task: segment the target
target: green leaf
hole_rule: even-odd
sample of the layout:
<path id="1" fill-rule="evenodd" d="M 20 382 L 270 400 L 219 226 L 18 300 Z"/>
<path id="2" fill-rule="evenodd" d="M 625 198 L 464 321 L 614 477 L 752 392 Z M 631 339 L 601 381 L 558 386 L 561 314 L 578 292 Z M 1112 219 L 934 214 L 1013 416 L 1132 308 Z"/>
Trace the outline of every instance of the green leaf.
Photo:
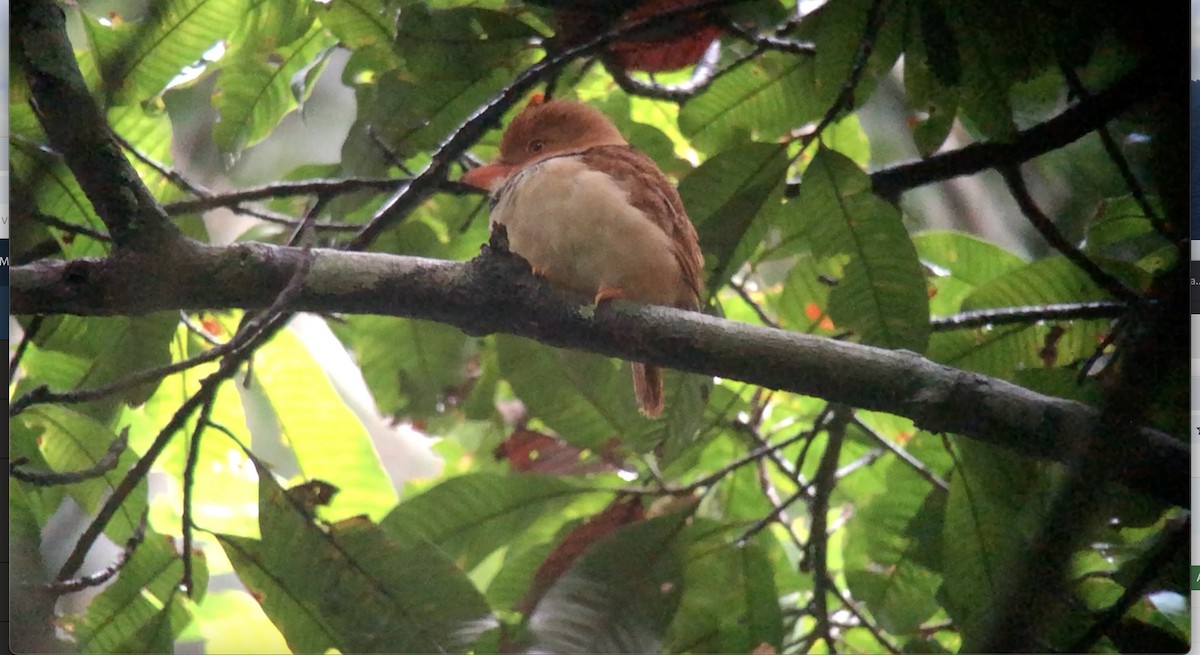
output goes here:
<path id="1" fill-rule="evenodd" d="M 784 146 L 768 143 L 748 143 L 727 150 L 711 158 L 687 176 L 679 185 L 679 192 L 698 233 L 701 247 L 706 257 L 707 285 L 710 290 L 718 289 L 749 256 L 761 240 L 770 225 L 759 219 L 761 209 L 779 201 L 788 163 Z"/>
<path id="2" fill-rule="evenodd" d="M 807 168 L 797 197 L 790 204 L 798 219 L 794 228 L 784 239 L 806 242 L 819 260 L 849 254 L 850 258 L 837 285 L 829 294 L 829 314 L 839 328 L 854 330 L 863 342 L 891 348 L 905 348 L 918 352 L 924 351 L 929 336 L 928 315 L 928 294 L 916 251 L 902 223 L 899 211 L 872 194 L 869 179 L 852 161 L 836 152 L 822 148 Z"/>
<path id="3" fill-rule="evenodd" d="M 507 476 L 489 473 L 474 473 L 452 478 L 415 497 L 407 499 L 386 516 L 380 524 L 385 532 L 402 544 L 429 542 L 435 544 L 464 569 L 472 569 L 490 553 L 508 544 L 543 515 L 560 509 L 577 495 L 590 492 L 562 478 L 536 475 L 517 475 Z"/>
<path id="4" fill-rule="evenodd" d="M 321 23 L 334 34 L 345 47 L 355 50 L 370 47 L 388 51 L 396 36 L 396 10 L 387 8 L 382 0 L 337 0 L 333 2 L 321 3 L 318 14 Z"/>
<path id="5" fill-rule="evenodd" d="M 826 107 L 817 100 L 814 64 L 811 56 L 770 52 L 720 77 L 702 94 L 688 101 L 680 111 L 679 123 L 682 134 L 692 140 L 694 146 L 708 152 L 724 150 L 750 140 L 771 141 L 794 129 L 820 117 Z"/>
<path id="6" fill-rule="evenodd" d="M 490 610 L 463 572 L 432 546 L 423 542 L 400 544 L 372 522 L 359 516 L 323 528 L 290 502 L 269 471 L 260 469 L 260 541 L 227 535 L 216 535 L 239 577 L 255 597 L 295 652 L 324 652 L 333 647 L 343 652 L 461 652 L 470 642 L 470 632 L 487 619 Z"/>
<path id="7" fill-rule="evenodd" d="M 897 635 L 915 634 L 919 626 L 941 608 L 934 595 L 941 582 L 940 575 L 924 566 L 920 561 L 940 560 L 939 553 L 918 553 L 922 549 L 939 546 L 941 520 L 922 519 L 922 510 L 931 506 L 939 519 L 945 498 L 941 489 L 930 490 L 930 484 L 902 463 L 894 460 L 888 463 L 884 476 L 886 491 L 857 507 L 846 533 L 846 572 L 848 587 L 854 597 L 863 601 L 884 630 Z"/>
<path id="8" fill-rule="evenodd" d="M 417 418 L 429 417 L 437 414 L 448 390 L 462 386 L 469 338 L 456 328 L 427 321 L 379 316 L 359 315 L 349 317 L 346 323 L 333 326 L 337 334 L 354 352 L 382 413 L 390 415 L 405 415 Z"/>
<path id="9" fill-rule="evenodd" d="M 842 92 L 851 75 L 868 28 L 867 23 L 872 7 L 879 0 L 843 0 L 826 3 L 805 16 L 794 37 L 814 43 L 813 68 L 813 101 L 825 109 L 832 106 Z M 872 52 L 850 98 L 852 107 L 859 106 L 871 96 L 877 80 L 887 76 L 900 53 L 900 46 L 905 26 L 900 3 L 883 3 L 882 23 L 872 40 Z"/>
<path id="10" fill-rule="evenodd" d="M 170 652 L 175 638 L 191 620 L 191 612 L 182 600 L 179 585 L 183 572 L 183 563 L 171 540 L 166 536 L 149 531 L 129 561 L 125 563 L 115 581 L 89 603 L 85 614 L 74 630 L 80 652 L 108 653 L 117 652 Z M 207 562 L 201 551 L 192 553 L 194 599 L 201 601 L 207 588 L 208 576 Z"/>
<path id="11" fill-rule="evenodd" d="M 143 155 L 166 166 L 171 166 L 173 161 L 170 149 L 173 135 L 170 118 L 160 104 L 140 103 L 135 105 L 111 107 L 107 116 L 111 128 Z M 126 151 L 126 158 L 155 197 L 161 201 L 173 199 L 182 193 L 172 181 L 134 154 Z"/>
<path id="12" fill-rule="evenodd" d="M 46 321 L 34 340 L 43 351 L 55 351 L 81 358 L 86 367 L 79 371 L 79 376 L 70 383 L 72 388 L 93 388 L 124 378 L 133 373 L 165 365 L 171 362 L 169 345 L 178 324 L 178 313 L 161 312 L 137 317 L 84 317 L 72 316 L 56 317 Z M 149 383 L 108 396 L 104 399 L 78 405 L 77 409 L 103 421 L 108 421 L 121 401 L 134 406 L 144 403 L 159 384 Z"/>
<path id="13" fill-rule="evenodd" d="M 330 383 L 325 373 L 293 330 L 284 330 L 256 353 L 253 370 L 252 387 L 265 394 L 273 414 L 267 419 L 277 427 L 292 450 L 306 479 L 321 479 L 341 489 L 328 511 L 330 518 L 340 518 L 364 513 L 373 517 L 381 517 L 396 503 L 397 495 L 394 485 L 384 470 L 371 439 L 362 423 Z M 264 429 L 255 434 L 255 449 L 263 437 Z"/>
<path id="14" fill-rule="evenodd" d="M 1115 260 L 1138 265 L 1150 273 L 1159 273 L 1173 264 L 1177 255 L 1169 241 L 1156 230 L 1150 218 L 1146 216 L 1140 204 L 1129 195 L 1104 200 L 1098 205 L 1094 222 L 1088 226 L 1084 242 L 1084 252 L 1093 258 Z"/>
<path id="15" fill-rule="evenodd" d="M 31 430 L 37 432 L 40 450 L 46 462 L 55 472 L 73 472 L 93 468 L 102 459 L 117 436 L 103 424 L 87 415 L 61 405 L 36 405 L 21 413 L 20 420 Z M 127 448 L 119 457 L 116 466 L 101 476 L 66 486 L 67 490 L 85 511 L 95 513 L 118 485 L 138 457 Z M 123 544 L 133 533 L 146 507 L 146 481 L 143 479 L 119 508 L 105 530 L 105 534 L 116 543 Z"/>
<path id="16" fill-rule="evenodd" d="M 92 49 L 97 54 L 106 87 L 112 91 L 118 104 L 129 104 L 156 97 L 187 67 L 195 65 L 218 41 L 226 38 L 236 29 L 247 10 L 247 0 L 163 0 L 148 5 L 148 16 L 143 20 L 129 23 L 101 21 L 84 14 L 83 23 Z"/>
<path id="17" fill-rule="evenodd" d="M 741 546 L 725 543 L 716 534 L 700 535 L 701 531 L 712 532 L 714 525 L 707 523 L 697 523 L 686 532 L 694 536 L 685 555 L 684 591 L 679 608 L 665 638 L 667 652 L 707 652 L 750 653 L 764 643 L 780 652 L 783 638 L 783 621 L 771 564 L 762 548 L 753 541 Z"/>
<path id="18" fill-rule="evenodd" d="M 793 264 L 782 283 L 782 289 L 778 295 L 771 299 L 770 305 L 775 311 L 782 326 L 792 331 L 830 335 L 835 327 L 828 320 L 828 302 L 830 287 L 822 282 L 822 277 L 827 274 L 817 265 L 810 253 L 801 253 L 795 256 Z"/>
<path id="19" fill-rule="evenodd" d="M 937 333 L 932 339 L 928 355 L 931 359 L 958 367 L 1012 380 L 1020 369 L 1046 367 L 1041 356 L 1051 329 L 1064 330 L 1054 342 L 1057 365 L 1069 365 L 1092 355 L 1100 336 L 1108 329 L 1108 320 L 1099 319 L 988 327 Z M 962 309 L 967 310 L 1032 306 L 1106 299 L 1108 294 L 1095 285 L 1087 275 L 1063 257 L 1050 257 L 1005 272 L 980 285 L 964 299 Z"/>
<path id="20" fill-rule="evenodd" d="M 1026 262 L 1019 257 L 994 244 L 967 233 L 951 231 L 929 231 L 913 235 L 912 240 L 920 258 L 945 270 L 950 276 L 974 286 L 979 286 L 1001 275 L 1025 266 Z"/>
<path id="21" fill-rule="evenodd" d="M 950 481 L 951 490 L 946 505 L 943 539 L 945 608 L 963 632 L 964 651 L 981 636 L 980 631 L 988 624 L 990 613 L 996 610 L 995 600 L 1006 588 L 1015 564 L 1028 554 L 1028 546 L 1044 513 L 1042 505 L 1046 497 L 1044 477 L 1037 463 L 1006 450 L 983 443 L 960 439 L 955 442 L 961 463 Z"/>
<path id="22" fill-rule="evenodd" d="M 641 653 L 658 652 L 663 634 L 675 613 L 684 589 L 684 576 L 680 558 L 682 517 L 677 514 L 627 525 L 597 542 L 547 591 L 529 617 L 529 626 L 535 638 L 535 651 L 558 653 Z"/>
<path id="23" fill-rule="evenodd" d="M 528 339 L 498 334 L 495 340 L 502 374 L 533 415 L 554 429 L 564 440 L 579 447 L 600 450 L 616 437 L 626 447 L 643 453 L 668 440 L 671 451 L 677 453 L 688 445 L 694 437 L 702 412 L 695 411 L 703 382 L 699 377 L 668 370 L 664 371 L 665 408 L 663 416 L 654 421 L 638 413 L 628 365 L 617 360 L 589 353 L 549 347 Z"/>
<path id="24" fill-rule="evenodd" d="M 268 136 L 278 123 L 306 97 L 309 85 L 301 83 L 297 88 L 295 79 L 337 42 L 321 26 L 314 26 L 306 35 L 278 50 L 254 53 L 250 56 L 245 56 L 222 68 L 214 95 L 214 106 L 220 114 L 220 120 L 214 125 L 213 138 L 225 153 L 235 154 Z M 294 93 L 298 87 L 300 94 Z"/>

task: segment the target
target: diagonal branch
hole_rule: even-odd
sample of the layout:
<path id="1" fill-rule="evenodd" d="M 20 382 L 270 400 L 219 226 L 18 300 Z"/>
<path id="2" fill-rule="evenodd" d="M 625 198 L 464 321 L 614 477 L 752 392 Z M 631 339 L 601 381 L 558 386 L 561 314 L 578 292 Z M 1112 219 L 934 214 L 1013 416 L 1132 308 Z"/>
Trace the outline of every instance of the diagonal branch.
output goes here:
<path id="1" fill-rule="evenodd" d="M 908 351 L 895 351 L 734 322 L 690 312 L 619 301 L 602 307 L 590 318 L 579 315 L 578 301 L 531 276 L 526 262 L 506 253 L 499 238 L 482 255 L 469 263 L 313 248 L 312 268 L 290 308 L 300 311 L 363 313 L 421 318 L 455 326 L 474 336 L 500 332 L 530 337 L 552 346 L 578 349 L 751 383 L 911 418 L 920 427 L 935 432 L 951 432 L 1004 446 L 1038 458 L 1062 461 L 1078 441 L 1099 432 L 1110 446 L 1103 454 L 1117 478 L 1130 487 L 1183 506 L 1189 499 L 1188 445 L 1153 429 L 1102 424 L 1097 410 L 1077 402 L 1041 395 L 1009 382 L 940 365 Z M 301 249 L 246 243 L 223 248 L 200 247 L 168 260 L 132 253 L 108 260 L 42 261 L 11 269 L 12 311 L 17 314 L 132 314 L 179 308 L 263 308 L 274 302 L 277 290 L 286 286 L 304 255 Z"/>
<path id="2" fill-rule="evenodd" d="M 1144 100 L 1165 87 L 1169 80 L 1151 65 L 1142 64 L 1107 88 L 1081 100 L 1052 119 L 1017 133 L 1011 142 L 980 142 L 913 162 L 882 169 L 870 174 L 874 193 L 885 199 L 895 201 L 905 191 L 925 185 L 1006 165 L 1016 165 L 1065 146 L 1096 130 L 1140 101 Z"/>
<path id="3" fill-rule="evenodd" d="M 181 236 L 141 180 L 118 146 L 100 109 L 82 77 L 67 34 L 63 9 L 53 0 L 29 0 L 12 4 L 13 59 L 21 68 L 31 93 L 31 103 L 53 148 L 60 153 L 106 227 L 115 245 L 143 251 L 154 251 L 181 240 Z"/>

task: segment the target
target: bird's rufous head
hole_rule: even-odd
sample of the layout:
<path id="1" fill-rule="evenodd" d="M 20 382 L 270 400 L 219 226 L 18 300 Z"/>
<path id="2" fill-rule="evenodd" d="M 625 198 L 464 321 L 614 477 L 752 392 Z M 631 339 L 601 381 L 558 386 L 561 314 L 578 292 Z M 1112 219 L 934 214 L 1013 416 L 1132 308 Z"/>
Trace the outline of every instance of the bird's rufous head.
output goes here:
<path id="1" fill-rule="evenodd" d="M 540 95 L 535 97 L 511 122 L 502 137 L 497 161 L 470 170 L 462 176 L 461 181 L 475 187 L 491 191 L 497 188 L 514 173 L 524 167 L 550 157 L 584 151 L 595 146 L 628 144 L 613 123 L 601 112 L 585 104 L 563 100 L 543 101 Z"/>

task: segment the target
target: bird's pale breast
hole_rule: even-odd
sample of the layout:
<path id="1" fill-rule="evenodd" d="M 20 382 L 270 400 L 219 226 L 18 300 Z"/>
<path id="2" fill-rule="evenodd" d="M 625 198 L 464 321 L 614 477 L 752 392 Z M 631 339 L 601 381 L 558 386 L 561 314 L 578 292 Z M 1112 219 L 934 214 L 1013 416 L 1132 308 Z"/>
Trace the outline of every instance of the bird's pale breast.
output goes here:
<path id="1" fill-rule="evenodd" d="M 549 159 L 522 170 L 502 188 L 491 212 L 491 222 L 506 225 L 511 250 L 525 258 L 554 284 L 592 295 L 602 286 L 619 288 L 627 298 L 655 304 L 676 305 L 690 291 L 685 284 L 669 238 L 666 233 L 629 202 L 627 193 L 607 174 L 590 168 L 573 155 Z"/>

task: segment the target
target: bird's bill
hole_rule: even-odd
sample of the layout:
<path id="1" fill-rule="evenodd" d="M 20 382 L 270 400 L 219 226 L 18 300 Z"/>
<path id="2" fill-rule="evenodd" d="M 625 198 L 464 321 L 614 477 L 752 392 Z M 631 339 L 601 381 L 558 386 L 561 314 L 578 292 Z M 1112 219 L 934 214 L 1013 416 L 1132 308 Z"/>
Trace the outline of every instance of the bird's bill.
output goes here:
<path id="1" fill-rule="evenodd" d="M 516 168 L 511 165 L 497 162 L 480 166 L 466 172 L 460 179 L 462 183 L 488 191 L 493 191 L 507 179 Z"/>

